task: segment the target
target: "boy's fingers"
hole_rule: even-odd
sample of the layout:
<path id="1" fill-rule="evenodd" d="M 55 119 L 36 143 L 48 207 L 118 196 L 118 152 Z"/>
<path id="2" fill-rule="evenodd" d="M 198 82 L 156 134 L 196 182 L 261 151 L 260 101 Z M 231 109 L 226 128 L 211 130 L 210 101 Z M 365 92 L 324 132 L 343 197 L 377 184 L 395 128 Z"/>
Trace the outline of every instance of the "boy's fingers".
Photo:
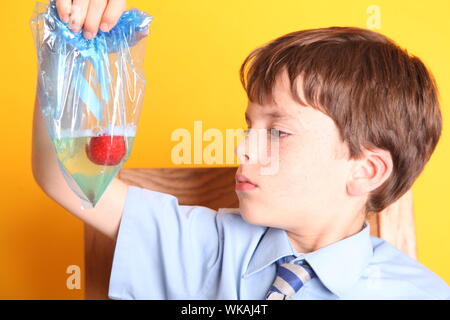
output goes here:
<path id="1" fill-rule="evenodd" d="M 71 10 L 72 1 L 70 0 L 57 0 L 56 2 L 56 6 L 58 14 L 60 18 L 64 23 L 68 23 Z"/>
<path id="2" fill-rule="evenodd" d="M 70 18 L 70 26 L 69 24 L 70 29 L 74 32 L 79 32 L 81 29 L 83 25 L 86 18 L 87 12 L 89 5 L 89 0 L 73 0 L 72 4 L 72 8 Z"/>
<path id="3" fill-rule="evenodd" d="M 91 0 L 89 3 L 89 7 L 85 22 L 84 23 L 84 35 L 86 39 L 90 39 L 94 38 L 98 31 L 99 25 L 105 9 L 107 2 L 106 0 Z"/>
<path id="4" fill-rule="evenodd" d="M 103 32 L 107 32 L 111 30 L 117 23 L 120 17 L 124 11 L 126 7 L 126 1 L 124 0 L 109 0 L 108 4 L 104 12 L 102 19 L 101 18 L 100 28 Z"/>

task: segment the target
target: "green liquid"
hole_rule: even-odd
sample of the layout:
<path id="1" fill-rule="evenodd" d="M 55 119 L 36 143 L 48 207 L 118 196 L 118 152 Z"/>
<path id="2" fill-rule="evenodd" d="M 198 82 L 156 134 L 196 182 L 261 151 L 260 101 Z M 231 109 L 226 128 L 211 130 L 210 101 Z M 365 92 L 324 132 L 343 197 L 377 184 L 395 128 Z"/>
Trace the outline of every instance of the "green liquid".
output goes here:
<path id="1" fill-rule="evenodd" d="M 97 204 L 103 194 L 110 183 L 120 170 L 123 165 L 129 157 L 134 139 L 134 137 L 129 137 L 125 139 L 126 147 L 126 153 L 120 163 L 114 166 L 100 165 L 91 162 L 87 156 L 86 151 L 86 145 L 88 145 L 91 137 L 78 137 L 76 138 L 65 138 L 53 140 L 58 160 L 67 171 L 94 207 Z"/>

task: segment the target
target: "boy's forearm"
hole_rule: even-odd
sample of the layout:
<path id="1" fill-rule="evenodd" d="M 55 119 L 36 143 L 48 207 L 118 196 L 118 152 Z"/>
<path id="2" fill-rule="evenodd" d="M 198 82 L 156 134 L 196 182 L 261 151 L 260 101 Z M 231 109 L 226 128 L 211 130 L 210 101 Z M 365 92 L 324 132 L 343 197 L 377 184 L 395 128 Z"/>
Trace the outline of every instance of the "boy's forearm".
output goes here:
<path id="1" fill-rule="evenodd" d="M 54 153 L 52 144 L 47 132 L 45 121 L 43 117 L 36 96 L 33 119 L 32 142 L 32 170 L 34 178 L 39 185 L 47 192 L 47 190 L 53 188 L 62 183 L 64 178 L 59 170 L 55 153 Z"/>

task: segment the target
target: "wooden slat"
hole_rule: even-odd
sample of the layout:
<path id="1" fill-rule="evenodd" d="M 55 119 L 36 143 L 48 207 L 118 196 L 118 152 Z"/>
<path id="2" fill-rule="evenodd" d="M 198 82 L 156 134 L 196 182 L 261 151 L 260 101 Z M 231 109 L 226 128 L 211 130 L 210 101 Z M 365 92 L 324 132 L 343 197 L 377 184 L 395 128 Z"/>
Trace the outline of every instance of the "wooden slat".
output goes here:
<path id="1" fill-rule="evenodd" d="M 370 224 L 370 235 L 375 237 L 379 237 L 379 218 L 378 214 L 372 214 L 374 215 L 370 215 L 368 219 L 368 223 Z"/>
<path id="2" fill-rule="evenodd" d="M 128 184 L 152 190 L 171 194 L 177 197 L 181 205 L 202 205 L 216 210 L 220 208 L 239 208 L 239 202 L 234 190 L 234 179 L 236 167 L 220 168 L 132 169 L 122 169 L 118 177 Z M 385 239 L 411 256 L 415 258 L 415 234 L 412 207 L 412 196 L 410 192 L 382 212 L 371 216 L 368 221 L 371 226 L 371 235 Z M 88 225 L 85 225 L 85 264 L 86 268 L 85 293 L 86 299 L 107 299 L 108 288 L 115 243 Z"/>
<path id="3" fill-rule="evenodd" d="M 109 276 L 110 278 L 113 257 L 115 246 L 115 242 L 101 233 L 86 223 L 84 226 L 85 256 L 85 299 L 92 300 L 108 300 Z"/>
<path id="4" fill-rule="evenodd" d="M 380 233 L 379 237 L 390 243 L 401 250 L 412 258 L 417 259 L 415 223 L 414 221 L 413 202 L 412 191 L 411 189 L 398 200 L 380 213 L 379 214 L 379 227 Z"/>
<path id="5" fill-rule="evenodd" d="M 120 174 L 120 179 L 126 183 L 148 189 L 171 194 L 177 197 L 180 204 L 187 205 L 199 205 L 208 207 L 216 210 L 219 208 L 233 208 L 239 206 L 238 199 L 235 193 L 235 167 L 226 167 L 224 168 L 207 168 L 145 169 L 123 169 Z"/>

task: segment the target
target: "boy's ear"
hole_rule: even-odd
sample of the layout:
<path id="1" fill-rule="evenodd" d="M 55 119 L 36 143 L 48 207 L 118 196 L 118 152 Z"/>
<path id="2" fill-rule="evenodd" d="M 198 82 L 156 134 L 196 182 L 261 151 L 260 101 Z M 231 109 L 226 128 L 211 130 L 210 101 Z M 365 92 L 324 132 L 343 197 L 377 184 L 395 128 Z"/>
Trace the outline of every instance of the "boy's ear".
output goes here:
<path id="1" fill-rule="evenodd" d="M 364 149 L 364 154 L 362 158 L 355 160 L 348 178 L 346 187 L 349 195 L 356 196 L 363 196 L 374 190 L 384 183 L 388 179 L 392 172 L 393 168 L 393 164 L 391 155 L 389 151 L 382 149 Z"/>

